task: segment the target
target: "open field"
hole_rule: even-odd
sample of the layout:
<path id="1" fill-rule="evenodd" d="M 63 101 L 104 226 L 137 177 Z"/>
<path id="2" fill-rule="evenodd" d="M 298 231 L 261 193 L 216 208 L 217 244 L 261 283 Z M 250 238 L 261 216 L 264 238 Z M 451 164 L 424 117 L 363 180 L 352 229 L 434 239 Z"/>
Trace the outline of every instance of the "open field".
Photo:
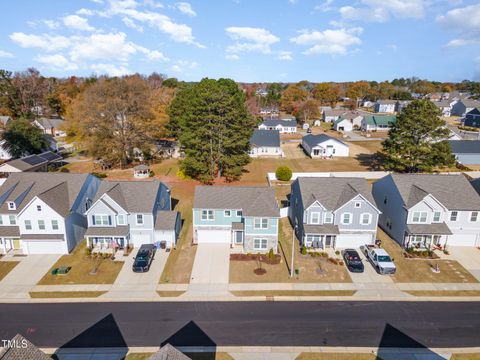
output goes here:
<path id="1" fill-rule="evenodd" d="M 18 265 L 19 262 L 17 261 L 0 261 L 0 281 L 17 265 Z"/>
<path id="2" fill-rule="evenodd" d="M 110 259 L 103 259 L 101 261 L 96 274 L 92 276 L 90 273 L 94 265 L 95 260 L 85 255 L 86 242 L 82 241 L 71 254 L 62 256 L 43 277 L 38 284 L 41 285 L 57 285 L 80 284 L 113 284 L 119 273 L 124 263 L 121 261 L 113 261 Z M 68 266 L 72 268 L 66 275 L 52 275 L 51 270 L 62 266 Z"/>
<path id="3" fill-rule="evenodd" d="M 456 261 L 452 260 L 406 259 L 403 257 L 401 247 L 382 230 L 379 228 L 377 232 L 377 238 L 382 240 L 382 246 L 390 255 L 395 260 L 395 264 L 397 268 L 397 272 L 391 276 L 395 282 L 404 283 L 426 282 L 439 283 L 473 283 L 478 282 L 463 266 Z M 430 270 L 435 264 L 439 265 L 441 272 L 436 274 Z"/>

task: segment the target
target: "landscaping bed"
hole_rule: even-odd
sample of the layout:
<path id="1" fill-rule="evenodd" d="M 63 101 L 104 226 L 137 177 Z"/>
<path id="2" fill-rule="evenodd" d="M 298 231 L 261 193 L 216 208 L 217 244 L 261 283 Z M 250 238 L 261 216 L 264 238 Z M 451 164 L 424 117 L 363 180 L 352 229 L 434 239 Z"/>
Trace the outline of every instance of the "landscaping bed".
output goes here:
<path id="1" fill-rule="evenodd" d="M 11 271 L 12 271 L 15 266 L 20 262 L 16 261 L 0 261 L 0 281 Z"/>
<path id="2" fill-rule="evenodd" d="M 411 248 L 404 251 L 403 252 L 403 257 L 406 259 L 439 259 L 439 256 L 434 253 L 433 251 L 429 250 L 416 250 L 412 248 Z"/>
<path id="3" fill-rule="evenodd" d="M 430 296 L 439 297 L 444 296 L 448 297 L 463 296 L 480 296 L 480 290 L 407 290 L 403 292 L 405 292 L 411 295 L 416 296 Z"/>
<path id="4" fill-rule="evenodd" d="M 239 253 L 237 254 L 231 254 L 230 257 L 230 261 L 255 261 L 260 262 L 271 265 L 275 265 L 280 264 L 282 260 L 280 255 L 278 254 L 271 255 L 267 254 L 245 254 Z"/>
<path id="5" fill-rule="evenodd" d="M 157 292 L 160 297 L 177 297 L 185 293 L 185 291 L 165 291 L 161 290 L 163 291 L 157 291 Z"/>

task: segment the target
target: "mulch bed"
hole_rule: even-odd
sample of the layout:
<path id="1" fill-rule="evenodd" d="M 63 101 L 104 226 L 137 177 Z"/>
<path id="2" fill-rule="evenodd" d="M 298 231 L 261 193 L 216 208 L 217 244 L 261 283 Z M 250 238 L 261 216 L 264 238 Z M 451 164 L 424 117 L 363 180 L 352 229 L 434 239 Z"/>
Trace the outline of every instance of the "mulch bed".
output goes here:
<path id="1" fill-rule="evenodd" d="M 255 274 L 260 276 L 263 275 L 267 273 L 267 270 L 262 268 L 256 268 L 258 269 L 254 269 L 254 272 Z"/>
<path id="2" fill-rule="evenodd" d="M 435 252 L 428 253 L 427 251 L 423 251 L 407 252 L 404 251 L 402 254 L 403 254 L 404 258 L 409 259 L 419 259 L 430 260 L 439 259 L 439 256 L 434 253 Z"/>
<path id="3" fill-rule="evenodd" d="M 230 260 L 233 261 L 258 261 L 271 265 L 276 265 L 281 263 L 281 257 L 278 253 L 272 258 L 271 259 L 268 255 L 258 254 L 231 254 L 230 256 Z"/>

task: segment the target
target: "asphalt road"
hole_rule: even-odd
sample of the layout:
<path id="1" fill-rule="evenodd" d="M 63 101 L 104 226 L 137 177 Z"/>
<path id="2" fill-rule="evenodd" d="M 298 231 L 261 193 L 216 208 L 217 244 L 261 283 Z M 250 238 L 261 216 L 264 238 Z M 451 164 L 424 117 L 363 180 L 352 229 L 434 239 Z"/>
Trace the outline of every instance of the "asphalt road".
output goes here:
<path id="1" fill-rule="evenodd" d="M 270 346 L 352 346 L 387 347 L 480 347 L 480 304 L 473 302 L 301 302 L 202 302 L 194 303 L 182 302 L 162 303 L 69 303 L 47 304 L 0 304 L 0 339 L 11 339 L 17 332 L 25 335 L 36 345 L 42 347 L 62 347 L 66 348 L 155 346 L 168 342 L 177 346 Z"/>

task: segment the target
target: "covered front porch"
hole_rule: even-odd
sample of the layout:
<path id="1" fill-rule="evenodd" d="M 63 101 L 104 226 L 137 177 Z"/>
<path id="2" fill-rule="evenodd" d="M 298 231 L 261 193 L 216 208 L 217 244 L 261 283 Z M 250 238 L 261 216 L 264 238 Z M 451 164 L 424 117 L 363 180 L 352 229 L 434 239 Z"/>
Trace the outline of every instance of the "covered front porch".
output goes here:
<path id="1" fill-rule="evenodd" d="M 338 226 L 331 224 L 324 224 L 322 225 L 304 225 L 304 229 L 303 244 L 307 249 L 318 250 L 324 250 L 328 248 L 335 248 L 336 238 L 339 233 Z"/>
<path id="2" fill-rule="evenodd" d="M 9 252 L 22 252 L 22 248 L 20 238 L 20 234 L 18 226 L 0 226 L 0 254 L 6 254 Z"/>
<path id="3" fill-rule="evenodd" d="M 413 248 L 421 250 L 426 250 L 445 249 L 448 242 L 448 237 L 453 234 L 445 223 L 436 223 L 434 224 L 413 224 L 407 225 L 407 229 L 405 233 L 404 244 L 404 248 Z"/>
<path id="4" fill-rule="evenodd" d="M 129 226 L 118 226 L 116 227 L 89 227 L 85 235 L 86 243 L 88 248 L 101 250 L 110 249 L 118 249 L 122 250 L 130 246 L 130 241 Z"/>

